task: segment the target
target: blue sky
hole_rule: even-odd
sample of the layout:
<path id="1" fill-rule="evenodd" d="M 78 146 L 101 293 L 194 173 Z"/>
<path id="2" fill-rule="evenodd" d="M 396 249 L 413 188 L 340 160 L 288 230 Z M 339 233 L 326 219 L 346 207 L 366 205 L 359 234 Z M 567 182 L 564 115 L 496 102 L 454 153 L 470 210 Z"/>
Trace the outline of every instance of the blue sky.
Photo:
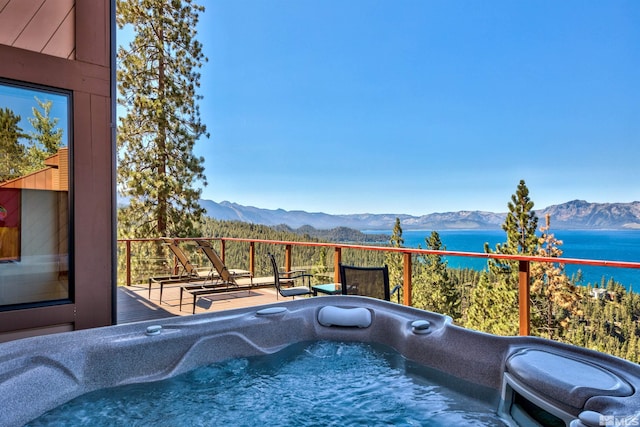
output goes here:
<path id="1" fill-rule="evenodd" d="M 461 210 L 504 211 L 521 178 L 525 180 L 537 209 L 579 198 L 592 202 L 627 202 L 640 200 L 640 1 L 411 0 L 199 0 L 206 8 L 197 31 L 209 61 L 202 69 L 201 113 L 212 137 L 197 142 L 196 154 L 204 156 L 208 182 L 201 197 L 219 202 L 225 200 L 264 208 L 333 213 L 403 213 L 416 215 Z"/>

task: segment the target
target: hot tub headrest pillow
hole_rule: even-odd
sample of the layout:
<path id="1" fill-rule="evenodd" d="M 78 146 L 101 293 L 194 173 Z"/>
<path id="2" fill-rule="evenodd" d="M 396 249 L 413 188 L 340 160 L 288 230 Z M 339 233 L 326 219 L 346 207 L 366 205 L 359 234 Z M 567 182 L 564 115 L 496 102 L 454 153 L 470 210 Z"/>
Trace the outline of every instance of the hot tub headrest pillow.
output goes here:
<path id="1" fill-rule="evenodd" d="M 333 326 L 352 327 L 365 328 L 370 326 L 372 322 L 372 318 L 370 310 L 362 307 L 350 308 L 344 308 L 332 306 L 325 306 L 318 311 L 318 322 L 324 326 Z"/>

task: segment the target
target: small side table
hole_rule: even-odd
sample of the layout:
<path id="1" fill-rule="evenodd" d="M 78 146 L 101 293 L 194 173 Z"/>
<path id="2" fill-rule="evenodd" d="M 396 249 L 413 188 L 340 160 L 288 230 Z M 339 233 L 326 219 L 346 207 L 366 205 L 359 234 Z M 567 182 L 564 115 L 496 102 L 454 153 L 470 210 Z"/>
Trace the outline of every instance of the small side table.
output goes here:
<path id="1" fill-rule="evenodd" d="M 314 285 L 311 287 L 314 296 L 318 296 L 318 292 L 326 294 L 331 295 L 341 294 L 341 283 L 329 283 L 327 284 Z"/>

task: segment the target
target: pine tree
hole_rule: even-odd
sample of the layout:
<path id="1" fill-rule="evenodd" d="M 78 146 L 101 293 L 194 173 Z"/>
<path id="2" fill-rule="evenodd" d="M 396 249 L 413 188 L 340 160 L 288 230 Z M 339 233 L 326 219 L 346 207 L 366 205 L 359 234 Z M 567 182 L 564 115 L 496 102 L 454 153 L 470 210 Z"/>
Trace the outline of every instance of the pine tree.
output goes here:
<path id="1" fill-rule="evenodd" d="M 517 301 L 517 290 L 513 287 L 507 285 L 504 281 L 492 280 L 489 273 L 483 272 L 478 283 L 471 292 L 471 303 L 467 313 L 467 319 L 465 327 L 499 335 L 517 335 L 519 326 L 518 321 L 518 312 L 517 305 L 513 302 Z"/>
<path id="2" fill-rule="evenodd" d="M 428 254 L 419 257 L 418 260 L 421 270 L 413 285 L 413 289 L 412 300 L 415 307 L 440 313 L 451 317 L 455 320 L 459 320 L 461 316 L 460 308 L 461 300 L 461 295 L 450 279 L 447 264 L 441 255 L 433 254 Z M 446 250 L 442 243 L 439 234 L 433 230 L 429 237 L 425 241 L 427 249 L 432 250 Z"/>
<path id="3" fill-rule="evenodd" d="M 401 285 L 404 283 L 403 276 L 404 267 L 403 262 L 403 254 L 391 252 L 385 252 L 385 263 L 389 269 L 389 281 L 391 288 L 397 285 Z M 404 246 L 404 240 L 402 236 L 403 231 L 401 226 L 400 219 L 396 218 L 391 236 L 389 242 L 391 247 L 400 248 Z"/>
<path id="4" fill-rule="evenodd" d="M 486 316 L 497 316 L 499 317 L 482 319 L 482 312 L 472 305 L 468 317 L 467 322 L 470 327 L 490 332 L 501 333 L 495 331 L 511 331 L 516 332 L 518 328 L 518 261 L 490 259 L 488 265 L 490 274 L 484 279 L 494 283 L 485 283 L 486 289 L 482 289 L 480 283 L 472 292 L 472 304 L 481 303 L 487 310 Z M 538 239 L 535 233 L 537 228 L 538 219 L 533 210 L 534 203 L 529 197 L 529 191 L 524 180 L 520 180 L 516 193 L 511 196 L 511 200 L 508 204 L 509 211 L 501 228 L 506 232 L 507 241 L 503 244 L 497 244 L 495 250 L 490 250 L 489 245 L 485 243 L 485 252 L 493 254 L 526 255 L 535 255 L 538 244 Z M 492 305 L 488 306 L 486 302 L 481 300 L 483 293 L 487 293 Z M 490 325 L 491 330 L 483 329 L 480 324 Z"/>
<path id="5" fill-rule="evenodd" d="M 51 100 L 43 101 L 35 97 L 38 107 L 32 107 L 33 117 L 28 119 L 35 131 L 30 133 L 31 140 L 37 142 L 46 155 L 52 155 L 56 153 L 62 144 L 63 130 L 57 127 L 60 118 L 52 118 L 50 114 L 53 103 Z"/>
<path id="6" fill-rule="evenodd" d="M 21 176 L 28 165 L 25 147 L 19 140 L 28 136 L 23 131 L 19 124 L 22 116 L 16 115 L 10 108 L 0 108 L 0 182 L 15 178 Z"/>
<path id="7" fill-rule="evenodd" d="M 582 314 L 578 307 L 579 296 L 574 285 L 564 271 L 564 264 L 542 263 L 531 263 L 530 275 L 532 282 L 530 291 L 533 304 L 532 322 L 534 327 L 540 335 L 545 331 L 548 338 L 552 339 L 563 334 L 569 323 L 570 317 Z M 542 234 L 539 240 L 539 248 L 537 254 L 542 257 L 559 257 L 563 254 L 560 248 L 562 241 L 558 240 L 550 232 L 550 218 L 548 214 L 545 219 L 545 226 L 541 227 Z"/>
<path id="8" fill-rule="evenodd" d="M 201 122 L 198 101 L 201 97 L 196 93 L 200 79 L 198 70 L 206 59 L 202 51 L 202 44 L 195 39 L 199 13 L 204 12 L 204 7 L 197 5 L 191 0 L 174 1 L 164 0 L 117 0 L 117 23 L 120 29 L 129 25 L 136 35 L 127 49 L 121 47 L 118 52 L 118 102 L 127 112 L 120 120 L 118 130 L 118 191 L 128 198 L 130 205 L 119 218 L 121 234 L 133 237 L 176 236 L 193 236 L 204 212 L 197 202 L 202 191 L 193 187 L 198 180 L 207 185 L 203 164 L 204 159 L 193 154 L 194 143 L 202 136 L 208 137 L 205 125 Z"/>
<path id="9" fill-rule="evenodd" d="M 485 253 L 533 255 L 537 252 L 538 240 L 536 235 L 538 219 L 533 210 L 534 204 L 529 197 L 529 192 L 524 180 L 520 180 L 516 193 L 511 196 L 511 200 L 508 204 L 509 213 L 508 211 L 505 221 L 502 225 L 502 229 L 506 232 L 507 241 L 503 244 L 496 245 L 495 251 L 490 250 L 485 243 Z M 490 270 L 497 273 L 513 273 L 517 280 L 517 262 L 496 260 L 492 259 L 489 263 Z"/>
<path id="10" fill-rule="evenodd" d="M 322 278 L 326 277 L 327 271 L 328 271 L 327 248 L 322 246 L 319 250 L 318 258 L 317 262 L 313 265 L 311 273 L 314 277 L 314 278 L 318 276 L 322 276 Z M 307 236 L 305 236 L 305 240 L 310 238 Z M 324 282 L 324 279 L 319 281 Z"/>
<path id="11" fill-rule="evenodd" d="M 29 133 L 30 141 L 30 145 L 28 149 L 29 167 L 29 172 L 38 170 L 44 167 L 44 160 L 51 155 L 56 154 L 62 144 L 63 130 L 57 127 L 60 118 L 52 118 L 50 114 L 53 103 L 52 101 L 43 101 L 35 97 L 38 107 L 32 107 L 33 117 L 28 119 L 34 130 Z"/>

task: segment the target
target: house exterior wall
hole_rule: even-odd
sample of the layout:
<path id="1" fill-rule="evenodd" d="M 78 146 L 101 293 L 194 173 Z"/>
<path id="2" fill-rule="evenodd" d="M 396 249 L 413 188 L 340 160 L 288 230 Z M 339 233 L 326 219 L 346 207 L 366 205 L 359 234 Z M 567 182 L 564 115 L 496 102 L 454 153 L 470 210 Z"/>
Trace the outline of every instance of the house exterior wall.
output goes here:
<path id="1" fill-rule="evenodd" d="M 71 241 L 63 237 L 57 243 L 64 242 L 70 255 L 69 277 L 72 288 L 69 302 L 0 311 L 0 341 L 45 333 L 105 326 L 115 323 L 114 276 L 113 259 L 115 240 L 114 220 L 115 148 L 112 129 L 113 115 L 112 38 L 115 0 L 0 0 L 0 77 L 28 84 L 42 85 L 72 91 L 72 138 L 69 159 L 72 165 L 69 185 L 71 196 L 69 222 Z M 46 20 L 47 24 L 32 25 L 42 20 L 47 15 L 57 26 Z M 61 224 L 58 229 L 65 230 L 65 225 Z"/>
<path id="2" fill-rule="evenodd" d="M 0 44 L 24 49 L 69 59 L 75 59 L 75 0 L 0 0 Z"/>

